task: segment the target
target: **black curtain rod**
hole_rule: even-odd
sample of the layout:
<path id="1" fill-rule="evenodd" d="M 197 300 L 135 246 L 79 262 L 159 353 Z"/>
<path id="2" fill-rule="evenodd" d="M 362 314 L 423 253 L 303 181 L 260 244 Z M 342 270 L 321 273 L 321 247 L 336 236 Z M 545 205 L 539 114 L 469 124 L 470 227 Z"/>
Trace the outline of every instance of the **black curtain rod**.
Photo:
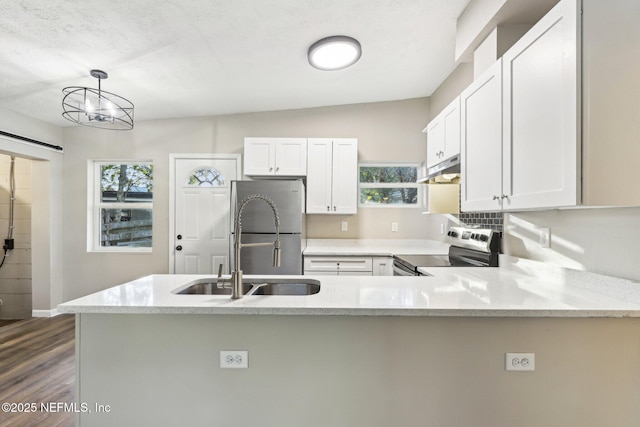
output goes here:
<path id="1" fill-rule="evenodd" d="M 63 147 L 47 143 L 29 138 L 14 134 L 0 130 L 0 135 L 6 136 L 15 139 L 34 144 L 50 148 L 59 151 L 63 151 Z"/>

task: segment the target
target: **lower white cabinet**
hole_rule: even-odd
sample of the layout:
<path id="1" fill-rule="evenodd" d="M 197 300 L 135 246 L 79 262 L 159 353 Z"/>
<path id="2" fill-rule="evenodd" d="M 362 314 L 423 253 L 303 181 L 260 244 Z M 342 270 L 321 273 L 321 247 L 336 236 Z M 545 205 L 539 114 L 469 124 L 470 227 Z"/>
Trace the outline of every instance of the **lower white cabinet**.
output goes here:
<path id="1" fill-rule="evenodd" d="M 381 257 L 370 257 L 348 256 L 337 257 L 327 256 L 304 256 L 304 274 L 313 275 L 327 275 L 380 276 L 392 276 L 393 272 L 392 263 L 394 258 L 385 256 Z"/>
<path id="2" fill-rule="evenodd" d="M 373 267 L 373 276 L 393 276 L 393 257 L 372 257 Z"/>
<path id="3" fill-rule="evenodd" d="M 346 256 L 342 257 L 321 256 L 304 256 L 304 275 L 340 275 L 369 276 L 373 275 L 373 257 L 367 257 Z"/>

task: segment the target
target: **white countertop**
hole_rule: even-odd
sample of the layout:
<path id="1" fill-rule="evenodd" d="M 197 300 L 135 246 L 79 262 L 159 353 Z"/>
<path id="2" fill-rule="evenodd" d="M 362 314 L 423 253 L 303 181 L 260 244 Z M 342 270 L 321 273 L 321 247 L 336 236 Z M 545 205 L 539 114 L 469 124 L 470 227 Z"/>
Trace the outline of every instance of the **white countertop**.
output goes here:
<path id="1" fill-rule="evenodd" d="M 307 245 L 302 254 L 309 256 L 391 256 L 397 254 L 411 255 L 420 254 L 447 254 L 449 245 L 442 242 L 422 239 L 307 239 Z"/>
<path id="2" fill-rule="evenodd" d="M 178 295 L 171 292 L 191 281 L 212 276 L 192 275 L 150 275 L 58 306 L 58 312 L 67 313 L 217 314 L 262 315 L 346 315 L 369 316 L 453 316 L 476 317 L 640 317 L 640 283 L 589 273 L 563 269 L 547 269 L 529 261 L 520 260 L 506 268 L 477 267 L 461 268 L 431 268 L 427 270 L 434 276 L 401 277 L 387 276 L 300 276 L 321 281 L 321 289 L 318 294 L 307 296 L 247 296 L 235 301 L 224 295 Z"/>

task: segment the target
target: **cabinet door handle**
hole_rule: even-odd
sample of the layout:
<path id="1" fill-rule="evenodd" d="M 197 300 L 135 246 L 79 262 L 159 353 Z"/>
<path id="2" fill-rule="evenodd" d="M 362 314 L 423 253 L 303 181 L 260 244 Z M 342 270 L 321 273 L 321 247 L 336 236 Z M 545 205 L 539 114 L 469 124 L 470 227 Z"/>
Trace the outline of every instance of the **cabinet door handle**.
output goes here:
<path id="1" fill-rule="evenodd" d="M 276 167 L 276 172 L 280 171 L 279 170 L 279 167 Z"/>
<path id="2" fill-rule="evenodd" d="M 174 248 L 178 251 L 180 251 L 184 248 L 180 245 L 179 245 Z"/>
<path id="3" fill-rule="evenodd" d="M 327 206 L 327 212 L 330 212 L 330 206 Z"/>
<path id="4" fill-rule="evenodd" d="M 336 210 L 336 206 L 334 206 L 333 209 L 334 213 Z"/>
<path id="5" fill-rule="evenodd" d="M 495 200 L 500 200 L 500 197 L 496 195 L 494 195 L 492 199 Z"/>
<path id="6" fill-rule="evenodd" d="M 272 172 L 273 171 L 273 167 L 270 167 L 269 170 L 269 172 Z"/>
<path id="7" fill-rule="evenodd" d="M 507 199 L 510 198 L 506 195 L 504 193 L 501 197 L 501 199 Z"/>

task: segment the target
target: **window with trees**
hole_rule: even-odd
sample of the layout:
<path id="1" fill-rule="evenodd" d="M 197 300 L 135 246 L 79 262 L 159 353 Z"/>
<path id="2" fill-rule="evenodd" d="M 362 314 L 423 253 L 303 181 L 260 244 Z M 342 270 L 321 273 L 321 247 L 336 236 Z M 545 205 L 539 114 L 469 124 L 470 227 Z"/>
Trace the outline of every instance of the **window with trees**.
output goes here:
<path id="1" fill-rule="evenodd" d="M 152 243 L 153 184 L 153 166 L 151 162 L 115 161 L 94 161 L 92 167 L 92 182 L 89 186 L 90 191 L 89 200 L 93 200 L 93 206 L 88 223 L 90 227 L 88 249 L 94 251 L 112 251 L 125 252 L 129 251 L 144 252 L 151 251 Z"/>
<path id="2" fill-rule="evenodd" d="M 360 198 L 359 203 L 360 207 L 379 206 L 406 207 L 422 207 L 422 192 L 420 188 L 420 184 L 417 183 L 418 173 L 421 168 L 419 164 L 372 164 L 359 164 L 359 194 Z"/>

